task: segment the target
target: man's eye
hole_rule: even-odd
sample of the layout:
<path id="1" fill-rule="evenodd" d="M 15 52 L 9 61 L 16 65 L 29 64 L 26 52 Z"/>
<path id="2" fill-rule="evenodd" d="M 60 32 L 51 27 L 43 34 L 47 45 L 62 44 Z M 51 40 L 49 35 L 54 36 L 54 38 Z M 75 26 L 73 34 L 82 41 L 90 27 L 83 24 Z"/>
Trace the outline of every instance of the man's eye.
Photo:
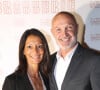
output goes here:
<path id="1" fill-rule="evenodd" d="M 72 25 L 68 25 L 68 29 L 71 30 L 73 30 L 74 27 Z"/>
<path id="2" fill-rule="evenodd" d="M 58 29 L 55 30 L 58 32 L 60 32 L 62 30 L 58 28 Z"/>
<path id="3" fill-rule="evenodd" d="M 70 28 L 72 28 L 72 25 L 67 26 Z"/>

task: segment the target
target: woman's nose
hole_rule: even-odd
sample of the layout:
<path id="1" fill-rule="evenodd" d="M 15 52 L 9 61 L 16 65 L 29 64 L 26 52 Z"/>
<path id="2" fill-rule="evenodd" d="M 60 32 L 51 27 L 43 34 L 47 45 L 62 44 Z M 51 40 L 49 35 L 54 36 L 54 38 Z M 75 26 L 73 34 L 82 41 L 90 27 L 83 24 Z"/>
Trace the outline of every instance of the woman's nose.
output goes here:
<path id="1" fill-rule="evenodd" d="M 33 55 L 34 54 L 37 54 L 38 52 L 37 46 L 36 48 L 35 46 L 32 50 Z"/>

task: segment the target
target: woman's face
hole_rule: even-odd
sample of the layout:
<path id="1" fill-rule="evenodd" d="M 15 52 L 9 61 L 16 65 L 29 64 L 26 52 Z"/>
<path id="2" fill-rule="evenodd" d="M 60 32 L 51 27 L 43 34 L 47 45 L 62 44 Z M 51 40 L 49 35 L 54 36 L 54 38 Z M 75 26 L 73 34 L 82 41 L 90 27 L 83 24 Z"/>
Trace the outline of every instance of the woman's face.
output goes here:
<path id="1" fill-rule="evenodd" d="M 26 40 L 24 51 L 24 54 L 26 57 L 28 65 L 33 64 L 39 64 L 42 60 L 44 53 L 44 47 L 41 39 L 40 38 L 40 37 L 33 35 L 32 35 L 28 36 L 28 38 Z"/>

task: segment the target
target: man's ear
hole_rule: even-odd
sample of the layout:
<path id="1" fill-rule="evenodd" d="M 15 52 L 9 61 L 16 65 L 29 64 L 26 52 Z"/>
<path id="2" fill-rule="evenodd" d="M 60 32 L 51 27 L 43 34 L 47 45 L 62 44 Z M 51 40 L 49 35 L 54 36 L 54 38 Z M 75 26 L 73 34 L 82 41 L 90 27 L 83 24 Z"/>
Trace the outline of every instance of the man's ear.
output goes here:
<path id="1" fill-rule="evenodd" d="M 53 28 L 51 28 L 51 32 L 53 35 Z"/>
<path id="2" fill-rule="evenodd" d="M 76 24 L 76 31 L 77 29 L 76 34 L 78 34 L 79 24 Z"/>

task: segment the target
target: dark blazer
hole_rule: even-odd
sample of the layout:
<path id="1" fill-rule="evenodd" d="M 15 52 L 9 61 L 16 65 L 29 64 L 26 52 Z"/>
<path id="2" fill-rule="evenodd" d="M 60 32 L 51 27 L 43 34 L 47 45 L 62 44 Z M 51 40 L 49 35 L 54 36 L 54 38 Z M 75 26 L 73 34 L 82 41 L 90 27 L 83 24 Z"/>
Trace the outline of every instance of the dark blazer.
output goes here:
<path id="1" fill-rule="evenodd" d="M 17 73 L 18 74 L 14 73 L 6 77 L 6 78 L 4 82 L 2 90 L 34 90 L 34 89 L 31 84 L 30 82 L 27 74 L 23 74 Z M 49 90 L 49 83 L 48 79 L 41 74 L 42 77 L 44 81 L 45 87 L 46 85 L 47 90 Z"/>
<path id="2" fill-rule="evenodd" d="M 100 90 L 100 54 L 97 54 L 94 52 L 85 48 L 84 48 L 79 44 L 71 60 L 71 62 L 65 75 L 64 81 L 63 81 L 62 85 L 61 90 Z M 57 87 L 57 86 L 54 75 L 54 70 L 57 59 L 56 61 L 56 53 L 51 56 L 51 61 L 52 69 L 49 77 L 50 79 L 50 90 L 58 90 Z"/>

